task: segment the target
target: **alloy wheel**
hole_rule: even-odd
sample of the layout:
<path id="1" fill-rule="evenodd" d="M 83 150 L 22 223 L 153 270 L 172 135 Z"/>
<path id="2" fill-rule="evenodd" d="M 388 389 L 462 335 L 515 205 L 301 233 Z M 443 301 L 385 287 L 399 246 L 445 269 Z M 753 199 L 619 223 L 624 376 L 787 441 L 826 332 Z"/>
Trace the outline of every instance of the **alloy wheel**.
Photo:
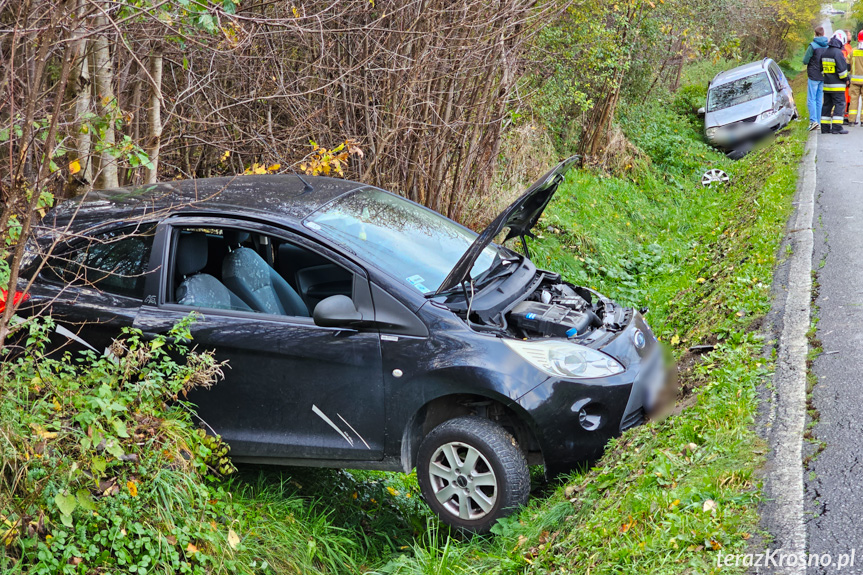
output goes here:
<path id="1" fill-rule="evenodd" d="M 438 502 L 446 511 L 463 520 L 475 520 L 483 518 L 494 508 L 498 494 L 498 483 L 497 478 L 488 460 L 479 450 L 463 442 L 450 442 L 442 445 L 434 452 L 428 470 L 430 485 Z"/>
<path id="2" fill-rule="evenodd" d="M 711 169 L 703 174 L 701 182 L 704 187 L 710 187 L 716 184 L 720 185 L 728 183 L 730 178 L 724 170 L 716 169 Z"/>

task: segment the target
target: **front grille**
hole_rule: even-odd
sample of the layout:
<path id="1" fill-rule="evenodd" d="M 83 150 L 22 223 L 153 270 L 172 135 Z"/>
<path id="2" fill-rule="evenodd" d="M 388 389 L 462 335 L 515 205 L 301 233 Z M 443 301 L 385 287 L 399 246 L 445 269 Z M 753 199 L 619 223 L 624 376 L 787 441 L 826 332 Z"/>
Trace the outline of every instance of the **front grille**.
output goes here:
<path id="1" fill-rule="evenodd" d="M 732 130 L 743 127 L 744 124 L 748 124 L 753 123 L 757 120 L 758 116 L 752 116 L 727 125 L 725 128 L 728 130 Z"/>
<path id="2" fill-rule="evenodd" d="M 621 432 L 644 423 L 645 419 L 645 412 L 643 407 L 639 407 L 633 411 L 624 415 L 620 425 Z"/>

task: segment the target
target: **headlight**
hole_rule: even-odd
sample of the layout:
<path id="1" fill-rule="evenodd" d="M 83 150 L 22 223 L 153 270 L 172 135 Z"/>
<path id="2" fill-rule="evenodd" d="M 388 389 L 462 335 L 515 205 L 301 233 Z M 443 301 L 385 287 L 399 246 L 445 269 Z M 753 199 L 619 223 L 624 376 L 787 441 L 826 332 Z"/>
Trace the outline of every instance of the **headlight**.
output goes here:
<path id="1" fill-rule="evenodd" d="M 716 134 L 717 130 L 717 128 L 716 127 L 706 128 L 706 136 L 708 137 L 712 137 Z"/>
<path id="2" fill-rule="evenodd" d="M 550 375 L 559 377 L 585 379 L 605 377 L 612 376 L 623 372 L 624 368 L 619 362 L 602 352 L 580 345 L 563 341 L 524 341 L 503 339 L 504 343 L 523 358 L 539 369 Z"/>

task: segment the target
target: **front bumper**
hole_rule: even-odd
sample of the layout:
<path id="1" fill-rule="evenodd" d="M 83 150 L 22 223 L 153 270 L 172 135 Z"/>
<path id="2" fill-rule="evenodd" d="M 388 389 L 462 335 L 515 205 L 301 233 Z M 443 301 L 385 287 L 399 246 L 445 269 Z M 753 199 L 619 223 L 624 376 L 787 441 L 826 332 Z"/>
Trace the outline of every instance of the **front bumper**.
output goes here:
<path id="1" fill-rule="evenodd" d="M 709 144 L 724 149 L 732 149 L 743 144 L 766 136 L 776 131 L 781 127 L 782 121 L 781 112 L 775 114 L 762 120 L 760 119 L 753 122 L 736 122 L 731 124 L 705 129 L 705 136 Z"/>
<path id="2" fill-rule="evenodd" d="M 551 378 L 520 398 L 517 402 L 531 415 L 542 452 L 547 474 L 550 477 L 570 471 L 579 464 L 595 460 L 601 456 L 608 441 L 626 430 L 644 422 L 665 382 L 666 372 L 662 349 L 638 315 L 616 339 L 620 348 L 629 344 L 630 351 L 626 371 L 616 376 L 594 380 L 579 380 Z M 634 345 L 629 343 L 637 328 L 648 335 L 652 345 L 637 353 Z"/>

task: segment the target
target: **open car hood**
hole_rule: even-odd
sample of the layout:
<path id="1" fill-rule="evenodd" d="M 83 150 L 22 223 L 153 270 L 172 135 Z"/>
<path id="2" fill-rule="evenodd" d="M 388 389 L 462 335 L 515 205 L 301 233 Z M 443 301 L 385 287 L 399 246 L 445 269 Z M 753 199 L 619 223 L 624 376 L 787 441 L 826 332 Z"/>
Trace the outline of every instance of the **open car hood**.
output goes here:
<path id="1" fill-rule="evenodd" d="M 516 200 L 500 213 L 479 235 L 454 266 L 435 293 L 441 293 L 449 290 L 466 280 L 476 260 L 485 248 L 505 229 L 509 230 L 503 242 L 515 237 L 533 237 L 531 230 L 538 220 L 570 168 L 580 157 L 573 156 L 560 163 L 544 175 Z"/>

